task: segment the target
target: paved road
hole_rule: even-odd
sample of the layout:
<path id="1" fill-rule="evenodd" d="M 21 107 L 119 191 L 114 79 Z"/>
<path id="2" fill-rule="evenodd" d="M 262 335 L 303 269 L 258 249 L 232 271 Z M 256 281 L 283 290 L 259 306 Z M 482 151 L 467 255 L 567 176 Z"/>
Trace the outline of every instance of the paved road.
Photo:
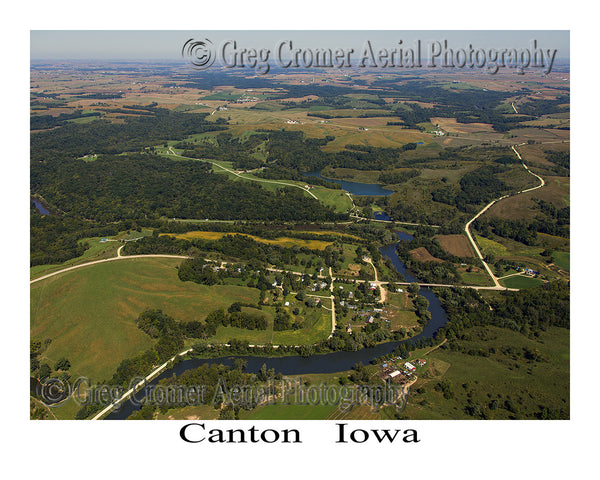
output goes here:
<path id="1" fill-rule="evenodd" d="M 436 228 L 441 228 L 437 225 L 435 225 L 416 223 L 399 221 L 391 220 L 393 221 L 375 219 L 371 219 L 354 214 L 350 214 L 350 217 L 362 220 L 377 222 L 381 222 L 389 224 L 399 224 L 413 226 L 422 226 Z"/>
<path id="2" fill-rule="evenodd" d="M 330 284 L 330 288 L 331 294 L 330 298 L 331 300 L 332 324 L 332 328 L 331 333 L 328 337 L 328 339 L 332 337 L 334 332 L 335 332 L 336 322 L 335 304 L 334 289 L 334 282 L 333 280 L 334 278 L 332 274 L 332 269 L 333 268 L 329 267 L 329 276 L 330 276 L 332 280 Z"/>

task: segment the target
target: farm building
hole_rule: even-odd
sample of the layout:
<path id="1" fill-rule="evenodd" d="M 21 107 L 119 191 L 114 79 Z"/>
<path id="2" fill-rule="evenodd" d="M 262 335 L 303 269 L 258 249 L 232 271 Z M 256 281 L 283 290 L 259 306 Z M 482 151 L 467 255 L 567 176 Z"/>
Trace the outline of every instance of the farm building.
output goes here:
<path id="1" fill-rule="evenodd" d="M 409 362 L 405 362 L 404 365 L 404 367 L 408 370 L 412 372 L 416 370 L 416 367 Z"/>

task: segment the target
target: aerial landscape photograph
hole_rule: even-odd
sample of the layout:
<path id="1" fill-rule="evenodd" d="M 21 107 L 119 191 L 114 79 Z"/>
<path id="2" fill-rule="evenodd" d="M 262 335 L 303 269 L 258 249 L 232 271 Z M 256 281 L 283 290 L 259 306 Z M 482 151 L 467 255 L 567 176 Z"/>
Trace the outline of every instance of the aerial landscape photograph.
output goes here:
<path id="1" fill-rule="evenodd" d="M 346 421 L 479 420 L 567 420 L 571 419 L 570 311 L 571 224 L 570 159 L 570 34 L 569 30 L 454 31 L 31 31 L 29 96 L 29 420 L 120 420 L 249 421 L 318 420 L 344 426 Z M 88 56 L 67 50 L 88 41 L 97 47 Z M 113 47 L 119 43 L 135 50 L 131 58 L 120 58 Z"/>

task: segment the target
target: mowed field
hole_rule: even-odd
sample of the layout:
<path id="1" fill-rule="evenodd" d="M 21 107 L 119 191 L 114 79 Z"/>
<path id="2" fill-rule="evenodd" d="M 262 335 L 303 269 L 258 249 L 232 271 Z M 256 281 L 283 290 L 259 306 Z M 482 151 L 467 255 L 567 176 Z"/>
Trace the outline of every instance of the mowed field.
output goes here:
<path id="1" fill-rule="evenodd" d="M 515 288 L 522 289 L 529 288 L 541 285 L 545 282 L 543 280 L 526 275 L 515 275 L 499 281 L 504 286 L 508 288 Z"/>
<path id="2" fill-rule="evenodd" d="M 258 290 L 240 286 L 207 286 L 178 280 L 176 267 L 182 260 L 163 258 L 144 258 L 123 260 L 95 265 L 64 273 L 33 284 L 30 291 L 31 339 L 52 340 L 41 361 L 52 365 L 62 357 L 67 357 L 72 363 L 71 375 L 87 375 L 94 380 L 110 379 L 121 360 L 137 355 L 151 346 L 151 339 L 135 326 L 135 322 L 139 314 L 146 308 L 159 308 L 180 321 L 203 320 L 210 311 L 219 308 L 225 308 L 235 301 L 254 303 L 258 300 Z"/>
<path id="3" fill-rule="evenodd" d="M 475 257 L 474 252 L 468 240 L 464 235 L 458 234 L 454 234 L 450 235 L 437 235 L 433 238 L 437 239 L 441 246 L 447 253 L 460 257 Z"/>
<path id="4" fill-rule="evenodd" d="M 253 235 L 239 234 L 249 237 L 258 242 L 273 245 L 277 245 L 285 247 L 294 247 L 292 246 L 304 247 L 316 250 L 323 250 L 328 246 L 334 244 L 331 242 L 316 240 L 309 240 L 285 237 L 280 237 L 276 239 L 267 239 Z M 161 234 L 164 235 L 169 235 L 179 239 L 190 240 L 198 239 L 207 240 L 218 240 L 227 235 L 234 235 L 237 233 L 201 231 L 192 231 L 181 234 Z"/>

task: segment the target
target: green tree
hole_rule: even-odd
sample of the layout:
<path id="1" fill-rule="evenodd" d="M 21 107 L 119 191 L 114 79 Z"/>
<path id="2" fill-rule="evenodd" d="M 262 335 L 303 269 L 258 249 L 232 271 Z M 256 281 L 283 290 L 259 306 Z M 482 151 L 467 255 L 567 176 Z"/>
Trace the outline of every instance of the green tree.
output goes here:
<path id="1" fill-rule="evenodd" d="M 49 365 L 45 363 L 41 365 L 38 372 L 38 379 L 42 381 L 51 376 L 52 371 Z"/>
<path id="2" fill-rule="evenodd" d="M 69 370 L 71 365 L 69 360 L 67 358 L 63 357 L 57 361 L 55 365 L 55 370 L 61 370 L 65 371 Z"/>
<path id="3" fill-rule="evenodd" d="M 420 285 L 416 282 L 412 282 L 408 287 L 408 291 L 411 295 L 416 296 L 418 293 L 420 289 Z"/>

